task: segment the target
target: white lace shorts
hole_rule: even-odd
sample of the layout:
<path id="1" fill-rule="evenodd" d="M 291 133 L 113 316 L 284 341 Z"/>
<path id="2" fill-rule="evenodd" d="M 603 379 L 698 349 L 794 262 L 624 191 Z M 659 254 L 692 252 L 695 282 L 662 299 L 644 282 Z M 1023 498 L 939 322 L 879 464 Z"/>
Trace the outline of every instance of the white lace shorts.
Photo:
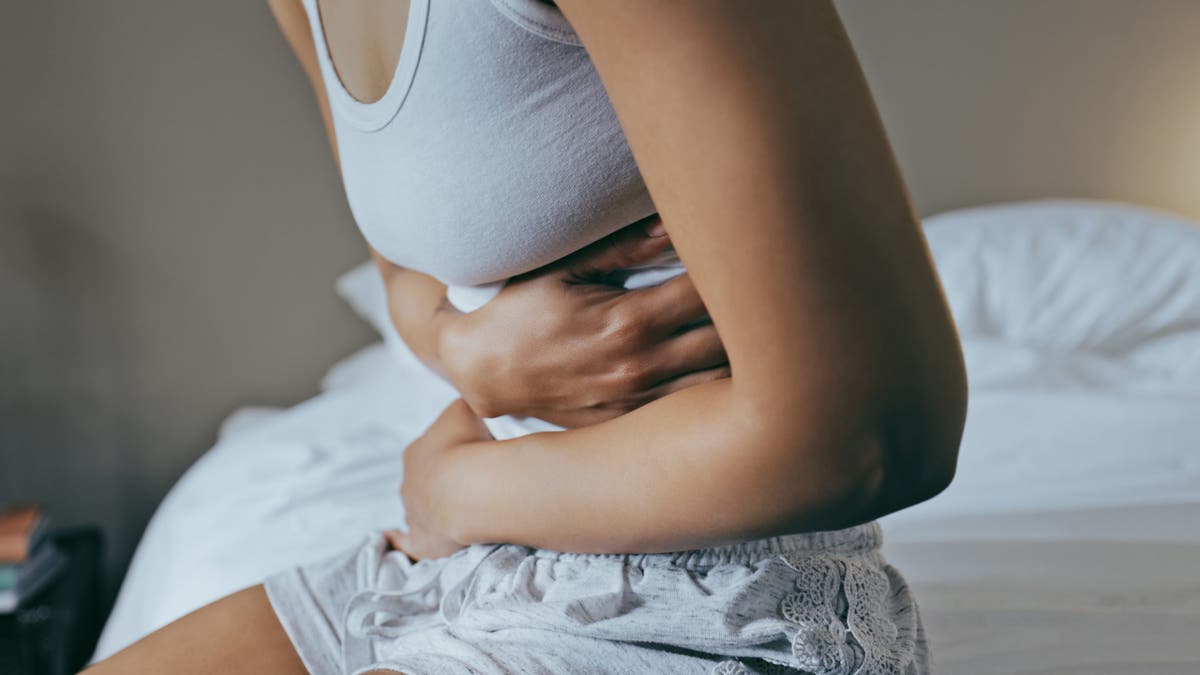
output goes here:
<path id="1" fill-rule="evenodd" d="M 362 544 L 333 558 L 272 575 L 264 582 L 270 601 L 306 666 L 315 675 L 355 674 L 374 669 L 393 670 L 413 675 L 528 673 L 810 673 L 824 675 L 926 674 L 930 671 L 928 650 L 917 606 L 902 577 L 880 555 L 881 534 L 877 522 L 843 530 L 776 537 L 725 547 L 653 555 L 593 555 L 560 553 L 514 545 L 475 545 L 446 558 L 410 563 L 402 553 L 389 550 L 382 533 L 371 533 Z"/>

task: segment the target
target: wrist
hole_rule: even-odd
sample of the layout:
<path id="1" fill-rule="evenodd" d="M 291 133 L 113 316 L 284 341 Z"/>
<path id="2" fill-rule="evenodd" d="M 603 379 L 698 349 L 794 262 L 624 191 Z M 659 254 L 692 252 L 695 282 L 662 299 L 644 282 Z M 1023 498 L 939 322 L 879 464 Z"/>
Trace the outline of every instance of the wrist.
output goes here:
<path id="1" fill-rule="evenodd" d="M 444 535 L 462 546 L 499 541 L 497 532 L 491 528 L 491 510 L 499 505 L 492 504 L 492 491 L 497 481 L 503 481 L 501 473 L 488 465 L 494 449 L 501 442 L 495 441 L 479 441 L 459 445 L 446 455 L 432 478 L 433 484 L 432 494 L 438 495 L 440 503 L 438 528 Z"/>
<path id="2" fill-rule="evenodd" d="M 444 527 L 448 536 L 463 545 L 501 542 L 534 545 L 538 529 L 544 528 L 547 510 L 563 496 L 558 493 L 563 483 L 547 480 L 552 476 L 563 476 L 562 467 L 554 467 L 547 473 L 546 440 L 566 432 L 542 432 L 502 441 L 475 441 L 461 445 L 448 455 L 438 485 L 443 501 Z"/>
<path id="3" fill-rule="evenodd" d="M 464 345 L 466 332 L 463 328 L 467 316 L 455 308 L 443 294 L 441 301 L 434 309 L 429 322 L 431 337 L 430 344 L 441 374 L 457 389 L 461 392 L 464 384 L 463 379 L 470 372 L 468 367 L 462 366 L 463 356 L 468 353 Z"/>
<path id="4" fill-rule="evenodd" d="M 448 311 L 435 316 L 437 357 L 442 366 L 444 376 L 478 417 L 487 418 L 516 413 L 506 403 L 509 399 L 497 393 L 509 394 L 516 388 L 513 379 L 503 368 L 511 359 L 502 356 L 502 350 L 497 350 L 495 338 L 481 325 L 477 312 L 462 313 L 452 308 Z M 500 382 L 506 389 L 499 390 Z"/>

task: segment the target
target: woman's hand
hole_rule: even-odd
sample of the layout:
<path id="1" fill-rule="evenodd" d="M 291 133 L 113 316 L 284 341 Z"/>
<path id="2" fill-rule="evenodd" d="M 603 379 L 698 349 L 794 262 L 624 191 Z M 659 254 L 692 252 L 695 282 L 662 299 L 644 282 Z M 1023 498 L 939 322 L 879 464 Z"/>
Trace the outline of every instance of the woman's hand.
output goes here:
<path id="1" fill-rule="evenodd" d="M 611 279 L 613 272 L 648 260 L 670 246 L 658 216 L 628 227 L 556 263 L 511 280 L 497 296 L 480 309 L 448 319 L 438 341 L 439 355 L 448 377 L 479 418 L 508 414 L 537 417 L 568 428 L 591 425 L 615 417 L 674 391 L 730 375 L 724 348 L 689 277 L 685 274 L 656 287 L 629 291 Z"/>
<path id="2" fill-rule="evenodd" d="M 428 429 L 405 450 L 403 479 L 400 491 L 406 510 L 409 532 L 389 531 L 387 537 L 392 547 L 403 552 L 412 560 L 447 556 L 464 547 L 446 532 L 447 514 L 439 512 L 439 507 L 449 500 L 439 499 L 441 490 L 458 489 L 447 477 L 450 456 L 462 445 L 475 442 L 492 440 L 486 426 L 461 398 L 449 405 Z"/>

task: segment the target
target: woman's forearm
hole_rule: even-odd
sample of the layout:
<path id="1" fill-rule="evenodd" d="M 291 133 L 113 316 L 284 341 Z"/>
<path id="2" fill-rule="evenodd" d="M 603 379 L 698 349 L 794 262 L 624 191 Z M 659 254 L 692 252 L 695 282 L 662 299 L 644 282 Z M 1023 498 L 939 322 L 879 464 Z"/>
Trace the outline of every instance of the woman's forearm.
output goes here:
<path id="1" fill-rule="evenodd" d="M 884 434 L 864 417 L 818 402 L 787 423 L 767 419 L 739 396 L 733 380 L 722 380 L 675 393 L 619 418 L 601 424 L 565 432 L 542 433 L 506 441 L 473 443 L 456 448 L 436 482 L 446 531 L 462 543 L 509 542 L 572 552 L 659 552 L 702 547 L 791 532 L 836 529 L 860 523 L 927 497 L 945 487 L 942 477 L 921 478 L 929 470 L 909 462 L 901 472 L 881 472 Z M 823 423 L 839 415 L 841 424 Z"/>

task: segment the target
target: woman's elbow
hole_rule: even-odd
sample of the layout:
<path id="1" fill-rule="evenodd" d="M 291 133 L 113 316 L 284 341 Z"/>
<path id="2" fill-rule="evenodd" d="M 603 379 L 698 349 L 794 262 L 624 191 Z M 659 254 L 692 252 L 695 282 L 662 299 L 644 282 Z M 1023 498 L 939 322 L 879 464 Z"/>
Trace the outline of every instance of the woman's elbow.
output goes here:
<path id="1" fill-rule="evenodd" d="M 832 496 L 842 513 L 857 513 L 849 521 L 866 522 L 915 505 L 933 498 L 948 488 L 955 477 L 959 450 L 966 413 L 965 387 L 959 392 L 952 392 L 934 409 L 908 410 L 877 426 L 878 430 L 851 446 L 834 450 L 846 460 L 839 468 L 844 479 L 837 482 L 841 489 Z"/>
<path id="2" fill-rule="evenodd" d="M 955 477 L 959 450 L 966 416 L 966 391 L 964 386 L 945 392 L 936 405 L 908 405 L 891 420 L 882 424 L 877 438 L 878 452 L 872 453 L 866 478 L 862 483 L 863 499 L 872 505 L 870 517 L 877 518 L 931 499 L 948 488 Z"/>
<path id="3" fill-rule="evenodd" d="M 771 475 L 765 479 L 788 497 L 782 515 L 786 528 L 837 529 L 867 522 L 931 499 L 948 488 L 956 474 L 959 447 L 966 418 L 967 389 L 961 362 L 956 370 L 951 363 L 934 377 L 912 378 L 880 397 L 864 396 L 853 405 L 836 410 L 817 410 L 812 414 L 786 414 L 787 409 L 806 409 L 793 403 L 779 408 L 760 403 L 754 408 L 764 414 L 747 415 L 755 428 L 766 436 L 760 448 L 794 448 L 762 472 Z"/>
<path id="4" fill-rule="evenodd" d="M 957 443 L 953 449 L 908 449 L 904 451 L 894 451 L 899 458 L 893 461 L 900 464 L 909 463 L 913 466 L 895 466 L 884 468 L 875 500 L 878 512 L 874 517 L 878 517 L 910 507 L 933 498 L 948 488 L 954 479 L 957 466 Z M 917 460 L 912 458 L 917 454 L 925 455 Z"/>
<path id="5" fill-rule="evenodd" d="M 901 447 L 881 437 L 867 442 L 857 448 L 841 448 L 840 452 L 851 456 L 838 465 L 836 477 L 831 478 L 824 511 L 831 516 L 827 529 L 838 529 L 874 520 L 931 499 L 945 490 L 952 483 L 956 470 L 957 448 Z"/>

